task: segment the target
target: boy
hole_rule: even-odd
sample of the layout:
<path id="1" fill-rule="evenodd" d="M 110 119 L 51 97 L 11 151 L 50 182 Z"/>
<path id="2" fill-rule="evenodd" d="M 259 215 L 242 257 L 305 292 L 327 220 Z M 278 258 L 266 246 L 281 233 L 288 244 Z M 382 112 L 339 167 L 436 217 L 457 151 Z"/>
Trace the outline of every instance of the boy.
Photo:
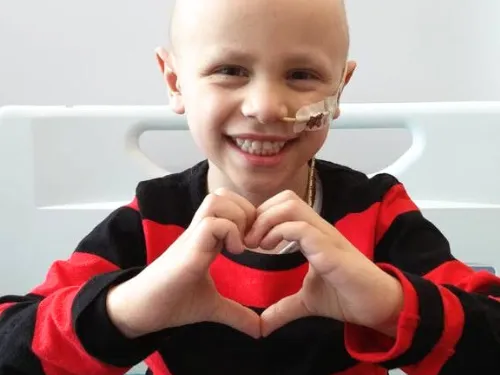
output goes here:
<path id="1" fill-rule="evenodd" d="M 343 3 L 339 0 L 183 0 L 177 3 L 172 24 L 172 50 L 158 50 L 159 62 L 169 88 L 174 112 L 186 115 L 192 135 L 209 160 L 182 173 L 140 183 L 132 203 L 113 212 L 83 240 L 69 260 L 54 263 L 44 283 L 25 296 L 0 299 L 0 374 L 121 374 L 144 359 L 153 374 L 385 374 L 388 369 L 402 367 L 410 374 L 468 374 L 497 369 L 500 364 L 500 325 L 499 280 L 489 273 L 476 273 L 452 257 L 446 238 L 420 214 L 400 183 L 386 174 L 370 179 L 356 171 L 324 161 L 313 161 L 329 130 L 295 133 L 285 118 L 294 116 L 301 107 L 333 96 L 338 100 L 356 65 L 347 61 L 348 35 Z M 279 255 L 294 240 L 300 245 L 299 251 Z"/>

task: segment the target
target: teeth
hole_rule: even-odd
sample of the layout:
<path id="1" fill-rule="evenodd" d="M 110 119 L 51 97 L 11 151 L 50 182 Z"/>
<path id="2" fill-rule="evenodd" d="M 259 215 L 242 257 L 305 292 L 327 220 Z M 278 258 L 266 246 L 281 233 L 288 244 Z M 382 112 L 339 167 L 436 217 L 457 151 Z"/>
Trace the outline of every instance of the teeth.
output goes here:
<path id="1" fill-rule="evenodd" d="M 274 155 L 280 152 L 286 143 L 287 142 L 254 141 L 246 139 L 237 138 L 233 138 L 233 139 L 240 149 L 246 152 L 251 154 L 267 156 L 268 155 Z"/>

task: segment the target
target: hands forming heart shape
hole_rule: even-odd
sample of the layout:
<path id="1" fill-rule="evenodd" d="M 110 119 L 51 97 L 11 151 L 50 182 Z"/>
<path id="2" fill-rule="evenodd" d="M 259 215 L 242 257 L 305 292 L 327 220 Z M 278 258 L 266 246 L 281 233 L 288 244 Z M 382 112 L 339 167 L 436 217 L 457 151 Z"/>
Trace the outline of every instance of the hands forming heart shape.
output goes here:
<path id="1" fill-rule="evenodd" d="M 108 308 L 111 319 L 128 337 L 137 337 L 147 333 L 197 322 L 210 321 L 225 324 L 256 338 L 264 337 L 291 321 L 308 316 L 321 316 L 371 328 L 390 335 L 394 335 L 403 300 L 402 288 L 398 280 L 384 271 L 355 248 L 334 226 L 323 219 L 308 205 L 293 192 L 287 191 L 277 195 L 256 208 L 244 198 L 223 188 L 205 198 L 189 227 L 168 250 L 136 277 L 115 288 L 108 296 Z M 209 273 L 210 266 L 223 247 L 234 253 L 241 253 L 247 248 L 275 249 L 282 240 L 299 242 L 302 253 L 309 261 L 309 270 L 298 292 L 279 301 L 265 310 L 260 316 L 251 310 L 219 294 Z M 140 296 L 132 302 L 126 296 L 131 294 Z"/>

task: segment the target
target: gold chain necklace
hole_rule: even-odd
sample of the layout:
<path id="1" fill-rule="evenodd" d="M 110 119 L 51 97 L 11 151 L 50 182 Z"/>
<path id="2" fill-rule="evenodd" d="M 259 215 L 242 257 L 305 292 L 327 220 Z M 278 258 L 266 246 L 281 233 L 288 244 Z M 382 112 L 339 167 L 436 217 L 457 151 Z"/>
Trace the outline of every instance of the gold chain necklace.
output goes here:
<path id="1" fill-rule="evenodd" d="M 307 185 L 306 196 L 306 200 L 309 206 L 313 207 L 314 203 L 315 195 L 316 191 L 315 176 L 315 158 L 312 158 L 310 163 L 308 176 Z"/>

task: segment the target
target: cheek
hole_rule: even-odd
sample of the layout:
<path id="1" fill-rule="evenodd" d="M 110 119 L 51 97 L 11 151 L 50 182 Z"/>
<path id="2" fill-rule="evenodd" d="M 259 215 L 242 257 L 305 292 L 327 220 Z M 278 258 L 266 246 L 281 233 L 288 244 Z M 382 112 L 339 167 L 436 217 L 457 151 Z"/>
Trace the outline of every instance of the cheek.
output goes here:
<path id="1" fill-rule="evenodd" d="M 328 136 L 329 130 L 330 129 L 324 129 L 322 130 L 308 133 L 307 142 L 307 149 L 312 153 L 317 153 L 324 145 Z"/>
<path id="2" fill-rule="evenodd" d="M 186 100 L 186 117 L 190 130 L 192 138 L 199 149 L 209 158 L 217 159 L 218 150 L 220 150 L 221 135 L 224 131 L 234 112 L 234 106 L 230 106 L 228 100 L 218 92 L 213 90 L 204 90 L 200 89 L 195 92 L 192 91 Z"/>
<path id="3" fill-rule="evenodd" d="M 196 124 L 197 127 L 202 127 L 204 133 L 208 136 L 213 136 L 212 132 L 215 130 L 219 131 L 225 127 L 231 117 L 238 111 L 239 107 L 233 96 L 228 94 L 227 91 L 211 87 L 201 86 L 196 92 L 192 92 L 187 100 L 186 109 L 187 120 L 191 123 Z"/>

